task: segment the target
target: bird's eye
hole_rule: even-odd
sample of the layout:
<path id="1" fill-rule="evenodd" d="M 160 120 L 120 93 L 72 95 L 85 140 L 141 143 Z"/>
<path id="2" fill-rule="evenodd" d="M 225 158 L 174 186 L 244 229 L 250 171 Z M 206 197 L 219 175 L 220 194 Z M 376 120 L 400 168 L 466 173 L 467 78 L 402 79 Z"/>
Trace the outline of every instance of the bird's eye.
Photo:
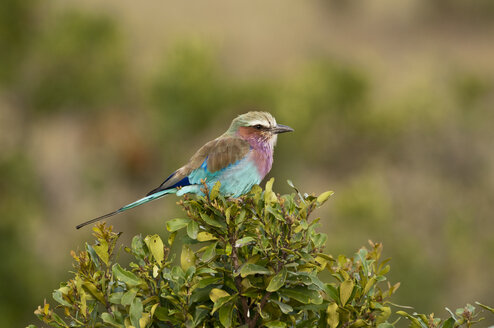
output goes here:
<path id="1" fill-rule="evenodd" d="M 258 124 L 253 127 L 259 130 L 260 130 L 264 127 L 262 125 Z"/>

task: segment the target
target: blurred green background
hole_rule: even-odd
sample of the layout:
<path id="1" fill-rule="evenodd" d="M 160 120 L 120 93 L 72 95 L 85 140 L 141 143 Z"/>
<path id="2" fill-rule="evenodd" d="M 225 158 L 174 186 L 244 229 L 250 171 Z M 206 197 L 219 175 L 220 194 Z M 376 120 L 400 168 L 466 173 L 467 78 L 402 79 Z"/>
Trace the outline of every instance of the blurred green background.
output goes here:
<path id="1" fill-rule="evenodd" d="M 370 240 L 384 242 L 386 256 L 392 257 L 392 279 L 402 283 L 394 302 L 414 306 L 418 311 L 445 316 L 444 306 L 455 308 L 475 300 L 494 305 L 494 6 L 491 0 L 319 1 L 172 1 L 154 0 L 143 3 L 129 0 L 80 1 L 1 0 L 0 5 L 0 297 L 0 318 L 6 328 L 37 322 L 32 312 L 70 274 L 70 249 L 83 249 L 84 241 L 91 240 L 91 229 L 74 230 L 77 223 L 110 211 L 147 193 L 189 158 L 199 146 L 222 133 L 237 114 L 256 108 L 272 112 L 281 123 L 295 127 L 296 133 L 280 136 L 271 175 L 276 177 L 276 191 L 290 192 L 285 179 L 291 179 L 304 192 L 336 191 L 334 198 L 316 214 L 323 218 L 323 230 L 329 234 L 328 252 L 350 254 Z M 124 243 L 137 233 L 164 232 L 165 219 L 181 216 L 172 196 L 110 220 L 117 231 L 124 231 Z"/>

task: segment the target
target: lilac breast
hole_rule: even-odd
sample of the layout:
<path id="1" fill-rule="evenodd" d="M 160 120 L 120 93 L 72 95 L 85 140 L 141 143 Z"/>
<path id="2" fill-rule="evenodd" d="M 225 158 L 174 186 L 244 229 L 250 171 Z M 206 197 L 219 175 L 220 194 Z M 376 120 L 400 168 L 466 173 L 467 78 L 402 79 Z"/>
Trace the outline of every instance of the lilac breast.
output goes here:
<path id="1" fill-rule="evenodd" d="M 271 169 L 273 161 L 273 149 L 272 145 L 268 142 L 264 141 L 255 141 L 250 144 L 253 148 L 252 157 L 255 163 L 262 181 L 263 177 L 264 178 Z"/>

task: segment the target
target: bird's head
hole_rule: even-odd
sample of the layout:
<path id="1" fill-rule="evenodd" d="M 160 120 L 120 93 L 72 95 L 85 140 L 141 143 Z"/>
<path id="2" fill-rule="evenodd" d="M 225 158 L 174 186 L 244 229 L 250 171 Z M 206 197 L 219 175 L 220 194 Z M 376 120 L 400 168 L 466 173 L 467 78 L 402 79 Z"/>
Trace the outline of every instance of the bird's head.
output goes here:
<path id="1" fill-rule="evenodd" d="M 262 142 L 269 142 L 273 147 L 276 143 L 277 135 L 281 133 L 295 131 L 290 127 L 285 125 L 277 124 L 276 120 L 270 113 L 257 111 L 252 111 L 247 113 L 240 115 L 232 121 L 229 129 L 227 130 L 226 134 L 238 136 L 249 141 Z"/>

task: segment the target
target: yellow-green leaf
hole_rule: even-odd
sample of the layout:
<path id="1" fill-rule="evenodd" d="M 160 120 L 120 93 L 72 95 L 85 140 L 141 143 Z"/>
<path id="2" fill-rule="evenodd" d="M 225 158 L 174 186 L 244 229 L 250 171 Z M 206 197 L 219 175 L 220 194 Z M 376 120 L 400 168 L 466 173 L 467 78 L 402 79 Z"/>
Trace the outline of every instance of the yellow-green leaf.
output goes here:
<path id="1" fill-rule="evenodd" d="M 270 292 L 274 292 L 281 288 L 284 284 L 287 276 L 287 272 L 286 268 L 282 268 L 282 270 L 275 275 L 271 280 L 268 285 L 266 289 L 266 291 Z"/>
<path id="2" fill-rule="evenodd" d="M 216 240 L 218 239 L 213 235 L 211 233 L 205 232 L 199 232 L 197 235 L 197 240 L 200 242 L 202 242 Z"/>
<path id="3" fill-rule="evenodd" d="M 168 238 L 168 245 L 171 247 L 172 246 L 176 236 L 177 232 L 176 231 L 171 233 L 170 234 Z"/>
<path id="4" fill-rule="evenodd" d="M 221 185 L 220 181 L 218 180 L 213 187 L 210 192 L 210 199 L 213 200 L 217 198 L 219 194 Z"/>
<path id="5" fill-rule="evenodd" d="M 144 240 L 148 248 L 155 259 L 160 265 L 164 259 L 164 245 L 161 239 L 158 235 L 154 234 L 156 235 L 147 236 Z"/>
<path id="6" fill-rule="evenodd" d="M 350 298 L 350 297 L 352 294 L 354 286 L 354 284 L 353 280 L 346 280 L 342 282 L 340 286 L 340 299 L 343 306 L 347 303 Z"/>
<path id="7" fill-rule="evenodd" d="M 366 295 L 369 291 L 371 287 L 375 284 L 376 280 L 375 276 L 374 278 L 373 276 L 366 284 L 364 288 L 363 294 Z"/>
<path id="8" fill-rule="evenodd" d="M 219 316 L 220 322 L 223 326 L 228 328 L 233 326 L 232 325 L 233 309 L 234 305 L 231 301 L 231 303 L 221 306 L 219 310 Z"/>
<path id="9" fill-rule="evenodd" d="M 137 328 L 140 328 L 140 322 L 139 322 L 142 317 L 143 309 L 143 305 L 140 299 L 136 297 L 130 306 L 129 312 L 132 325 Z"/>
<path id="10" fill-rule="evenodd" d="M 92 247 L 97 254 L 100 259 L 107 265 L 108 265 L 109 259 L 109 254 L 108 249 L 109 251 L 108 243 L 104 240 L 99 240 L 100 245 L 93 245 Z"/>
<path id="11" fill-rule="evenodd" d="M 331 328 L 335 328 L 337 327 L 339 323 L 339 319 L 338 306 L 336 303 L 332 303 L 328 306 L 327 311 L 327 322 L 330 327 Z"/>
<path id="12" fill-rule="evenodd" d="M 327 201 L 328 198 L 334 194 L 334 192 L 332 191 L 328 191 L 324 192 L 317 197 L 317 201 L 318 205 L 322 205 L 323 203 Z"/>
<path id="13" fill-rule="evenodd" d="M 226 226 L 225 222 L 221 222 L 209 216 L 204 213 L 200 213 L 200 215 L 202 219 L 206 224 L 216 227 L 225 229 L 226 227 Z"/>
<path id="14" fill-rule="evenodd" d="M 199 228 L 197 222 L 192 220 L 187 226 L 187 235 L 192 239 L 196 239 L 198 234 Z"/>
<path id="15" fill-rule="evenodd" d="M 278 320 L 274 320 L 276 321 L 272 321 L 264 323 L 264 325 L 268 328 L 285 328 L 287 326 L 285 322 L 282 322 Z"/>
<path id="16" fill-rule="evenodd" d="M 210 245 L 205 249 L 201 259 L 202 259 L 203 262 L 208 262 L 216 256 L 216 247 L 217 243 L 214 243 Z"/>
<path id="17" fill-rule="evenodd" d="M 215 303 L 221 298 L 230 296 L 231 295 L 227 292 L 223 290 L 216 288 L 214 288 L 211 290 L 209 295 L 212 302 Z"/>
<path id="18" fill-rule="evenodd" d="M 103 294 L 100 290 L 99 291 L 95 285 L 88 281 L 84 281 L 82 284 L 83 287 L 93 296 L 103 304 L 106 305 L 105 299 Z"/>
<path id="19" fill-rule="evenodd" d="M 168 221 L 166 225 L 169 232 L 173 232 L 181 229 L 187 226 L 191 219 L 187 218 L 177 218 L 169 221 Z"/>
<path id="20" fill-rule="evenodd" d="M 383 323 L 388 319 L 391 314 L 391 310 L 390 307 L 383 307 L 379 310 L 381 310 L 381 313 L 377 316 L 376 321 L 377 324 Z"/>
<path id="21" fill-rule="evenodd" d="M 133 273 L 129 271 L 124 269 L 117 263 L 113 265 L 112 270 L 112 271 L 114 275 L 117 279 L 122 281 L 131 287 L 139 285 L 142 281 Z"/>
<path id="22" fill-rule="evenodd" d="M 187 245 L 183 245 L 182 249 L 181 258 L 181 267 L 185 272 L 191 266 L 195 264 L 195 254 Z"/>
<path id="23" fill-rule="evenodd" d="M 275 194 L 272 190 L 272 187 L 274 182 L 274 178 L 272 178 L 267 182 L 266 182 L 264 198 L 266 204 L 269 204 L 276 201 L 277 199 Z"/>
<path id="24" fill-rule="evenodd" d="M 244 278 L 249 275 L 260 274 L 270 274 L 271 272 L 270 270 L 262 266 L 250 263 L 245 263 L 240 270 L 241 277 Z"/>

